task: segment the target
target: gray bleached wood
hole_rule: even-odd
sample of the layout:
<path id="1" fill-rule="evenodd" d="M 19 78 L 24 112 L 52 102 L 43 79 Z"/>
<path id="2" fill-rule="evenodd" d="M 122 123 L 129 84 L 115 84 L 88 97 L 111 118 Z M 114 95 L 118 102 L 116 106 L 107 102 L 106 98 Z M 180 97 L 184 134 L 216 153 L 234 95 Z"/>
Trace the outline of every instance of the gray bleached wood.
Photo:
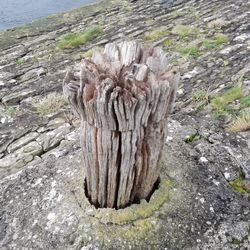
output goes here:
<path id="1" fill-rule="evenodd" d="M 64 79 L 63 86 L 64 93 L 74 111 L 81 118 L 81 132 L 80 136 L 83 156 L 83 165 L 86 177 L 86 193 L 91 203 L 98 207 L 124 208 L 134 202 L 149 198 L 153 188 L 159 177 L 159 161 L 167 130 L 167 117 L 173 106 L 179 79 L 179 74 L 176 69 L 169 66 L 167 58 L 161 48 L 144 48 L 136 41 L 126 41 L 121 43 L 113 43 L 107 44 L 103 53 L 95 52 L 91 59 L 84 59 L 76 68 L 69 71 Z"/>

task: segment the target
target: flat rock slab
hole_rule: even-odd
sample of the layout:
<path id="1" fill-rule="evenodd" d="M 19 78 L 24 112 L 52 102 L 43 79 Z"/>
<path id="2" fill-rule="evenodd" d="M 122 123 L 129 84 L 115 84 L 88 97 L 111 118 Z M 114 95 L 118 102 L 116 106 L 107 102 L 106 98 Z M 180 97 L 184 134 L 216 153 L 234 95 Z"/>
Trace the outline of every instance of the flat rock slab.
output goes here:
<path id="1" fill-rule="evenodd" d="M 105 209 L 97 210 L 90 205 L 84 194 L 84 175 L 80 168 L 80 149 L 71 150 L 65 155 L 56 159 L 51 155 L 44 159 L 43 163 L 36 164 L 2 180 L 0 184 L 0 248 L 4 250 L 11 249 L 246 249 L 249 244 L 249 204 L 247 200 L 233 190 L 222 173 L 225 166 L 229 166 L 237 172 L 238 166 L 226 151 L 215 145 L 211 146 L 204 141 L 200 143 L 203 149 L 202 157 L 197 149 L 195 155 L 192 147 L 187 146 L 182 137 L 183 132 L 186 128 L 172 121 L 169 128 L 171 139 L 163 151 L 161 184 L 148 203 L 144 201 L 139 204 L 121 210 Z M 174 130 L 170 127 L 174 125 Z"/>
<path id="2" fill-rule="evenodd" d="M 200 90 L 208 90 L 219 95 L 243 80 L 243 89 L 248 96 L 250 90 L 249 71 L 249 60 L 250 56 L 248 21 L 248 0 L 238 0 L 236 5 L 234 0 L 223 1 L 215 0 L 193 1 L 184 0 L 169 1 L 155 0 L 153 5 L 149 0 L 136 1 L 130 6 L 121 1 L 108 0 L 95 5 L 34 22 L 30 25 L 0 33 L 0 99 L 5 98 L 6 105 L 0 105 L 0 162 L 6 160 L 9 154 L 7 148 L 11 143 L 20 150 L 15 143 L 32 143 L 44 139 L 43 147 L 50 151 L 41 153 L 39 146 L 34 154 L 33 147 L 28 147 L 30 154 L 25 160 L 36 159 L 19 168 L 14 161 L 8 169 L 4 168 L 0 172 L 0 249 L 67 249 L 174 249 L 249 249 L 250 244 L 249 233 L 249 202 L 246 195 L 242 196 L 231 187 L 229 182 L 238 178 L 242 172 L 250 180 L 250 132 L 233 134 L 226 131 L 227 123 L 213 117 L 209 106 L 198 112 L 193 95 Z M 170 32 L 177 24 L 193 25 L 199 29 L 197 40 L 190 36 L 190 43 L 194 40 L 201 51 L 200 55 L 186 57 L 185 62 L 178 48 L 188 45 L 189 41 L 172 34 L 164 46 L 180 66 L 182 78 L 177 97 L 176 113 L 172 115 L 167 140 L 168 145 L 163 152 L 164 159 L 162 165 L 162 183 L 171 177 L 172 189 L 159 189 L 165 192 L 166 196 L 159 195 L 151 204 L 144 203 L 124 212 L 106 211 L 98 212 L 88 204 L 83 192 L 83 176 L 80 171 L 80 156 L 78 134 L 72 126 L 67 135 L 56 129 L 68 122 L 61 116 L 61 121 L 55 120 L 53 116 L 40 118 L 33 111 L 31 103 L 40 99 L 49 92 L 61 92 L 61 84 L 66 68 L 82 58 L 82 54 L 93 46 L 100 45 L 120 39 L 124 36 L 145 41 L 147 33 L 163 28 Z M 68 51 L 58 51 L 56 47 L 59 40 L 68 32 L 79 32 L 98 23 L 102 23 L 106 33 L 94 41 L 80 48 Z M 214 39 L 215 33 L 222 33 L 229 37 L 229 42 L 208 51 L 201 49 L 199 36 L 204 34 L 204 39 Z M 18 105 L 22 114 L 12 117 L 6 111 L 4 106 Z M 32 132 L 39 133 L 39 137 L 31 141 L 24 136 Z M 61 135 L 51 140 L 47 133 L 55 130 Z M 200 138 L 189 143 L 184 142 L 195 135 Z M 122 2 L 122 4 L 109 7 L 112 2 Z M 6 176 L 22 169 L 22 171 L 9 177 Z"/>

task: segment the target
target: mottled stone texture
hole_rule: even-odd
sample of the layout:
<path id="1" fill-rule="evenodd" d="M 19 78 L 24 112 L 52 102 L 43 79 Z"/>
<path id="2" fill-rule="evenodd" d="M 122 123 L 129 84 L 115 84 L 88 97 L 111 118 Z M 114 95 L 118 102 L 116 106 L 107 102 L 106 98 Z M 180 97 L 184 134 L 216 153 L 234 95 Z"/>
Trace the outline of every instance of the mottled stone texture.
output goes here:
<path id="1" fill-rule="evenodd" d="M 86 193 L 92 204 L 98 207 L 122 208 L 140 200 L 149 198 L 152 191 L 159 178 L 159 159 L 166 135 L 166 129 L 167 117 L 172 108 L 176 93 L 179 79 L 179 73 L 170 67 L 165 53 L 159 48 L 143 48 L 137 41 L 127 41 L 123 42 L 107 44 L 103 53 L 95 52 L 91 59 L 84 59 L 76 70 L 70 70 L 65 77 L 63 85 L 65 95 L 74 110 L 81 119 L 81 130 L 80 134 L 83 153 L 83 165 L 86 175 Z"/>
<path id="2" fill-rule="evenodd" d="M 201 0 L 189 0 L 163 1 L 170 4 L 164 5 L 162 0 L 141 0 L 126 5 L 124 0 L 103 0 L 99 4 L 90 6 L 37 21 L 32 24 L 0 33 L 0 250 L 9 250 L 32 249 L 39 250 L 109 250 L 113 249 L 152 250 L 220 250 L 250 249 L 250 218 L 249 193 L 241 194 L 230 183 L 245 175 L 245 181 L 250 180 L 250 131 L 235 133 L 228 132 L 227 128 L 230 117 L 217 119 L 211 107 L 211 100 L 240 83 L 246 96 L 250 94 L 250 67 L 249 0 Z M 143 199 L 139 205 L 134 204 L 124 209 L 97 209 L 90 205 L 84 194 L 84 177 L 81 161 L 82 152 L 79 140 L 79 120 L 72 116 L 70 106 L 65 106 L 56 112 L 42 117 L 36 113 L 32 104 L 52 92 L 62 93 L 62 83 L 67 67 L 79 62 L 88 50 L 122 38 L 137 39 L 147 42 L 147 35 L 160 29 L 167 32 L 158 37 L 152 41 L 162 45 L 170 61 L 178 64 L 182 75 L 173 112 L 169 118 L 167 140 L 162 152 L 161 175 L 160 187 L 152 196 L 149 203 Z M 58 50 L 57 41 L 70 32 L 81 32 L 97 23 L 103 26 L 103 35 L 78 48 L 66 50 Z M 170 32 L 179 24 L 198 28 L 197 33 L 184 37 Z M 222 33 L 228 37 L 227 43 L 209 47 L 218 33 Z M 236 100 L 228 106 L 232 119 L 239 108 L 241 100 Z M 198 48 L 200 53 L 184 55 L 182 49 L 190 46 Z M 167 192 L 161 186 L 171 178 L 172 188 Z"/>

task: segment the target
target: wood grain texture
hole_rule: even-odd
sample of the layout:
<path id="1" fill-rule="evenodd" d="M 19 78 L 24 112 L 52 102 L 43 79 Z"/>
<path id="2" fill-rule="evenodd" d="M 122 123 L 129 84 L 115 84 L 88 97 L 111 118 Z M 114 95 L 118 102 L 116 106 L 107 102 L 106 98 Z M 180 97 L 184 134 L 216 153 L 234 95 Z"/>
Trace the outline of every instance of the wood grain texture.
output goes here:
<path id="1" fill-rule="evenodd" d="M 81 132 L 80 136 L 83 156 L 83 166 L 85 170 L 87 195 L 92 204 L 98 207 L 123 208 L 138 200 L 148 198 L 154 185 L 159 177 L 159 161 L 161 152 L 166 136 L 167 118 L 172 109 L 178 85 L 179 75 L 176 69 L 169 66 L 167 58 L 161 48 L 144 48 L 136 41 L 127 41 L 120 43 L 111 43 L 106 45 L 103 53 L 95 52 L 91 59 L 85 59 L 67 73 L 63 83 L 64 93 L 76 115 L 81 119 Z"/>

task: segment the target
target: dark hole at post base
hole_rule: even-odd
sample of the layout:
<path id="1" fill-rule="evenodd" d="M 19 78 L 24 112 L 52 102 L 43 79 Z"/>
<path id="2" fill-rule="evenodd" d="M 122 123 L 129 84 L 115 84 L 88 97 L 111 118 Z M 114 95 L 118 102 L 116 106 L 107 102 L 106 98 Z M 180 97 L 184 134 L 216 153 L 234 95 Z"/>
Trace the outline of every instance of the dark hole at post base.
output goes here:
<path id="1" fill-rule="evenodd" d="M 85 194 L 87 198 L 91 205 L 93 205 L 96 209 L 101 208 L 100 204 L 96 203 L 96 204 L 91 201 L 90 196 L 88 192 L 86 177 L 84 180 L 84 188 Z M 159 189 L 160 185 L 160 181 L 161 181 L 160 177 L 159 177 L 154 184 L 152 189 L 148 196 L 144 199 L 148 202 L 150 201 L 150 199 L 155 191 Z M 116 210 L 125 208 L 133 204 L 140 204 L 140 198 L 139 200 L 136 196 L 128 205 L 122 208 L 119 208 L 115 207 Z"/>

